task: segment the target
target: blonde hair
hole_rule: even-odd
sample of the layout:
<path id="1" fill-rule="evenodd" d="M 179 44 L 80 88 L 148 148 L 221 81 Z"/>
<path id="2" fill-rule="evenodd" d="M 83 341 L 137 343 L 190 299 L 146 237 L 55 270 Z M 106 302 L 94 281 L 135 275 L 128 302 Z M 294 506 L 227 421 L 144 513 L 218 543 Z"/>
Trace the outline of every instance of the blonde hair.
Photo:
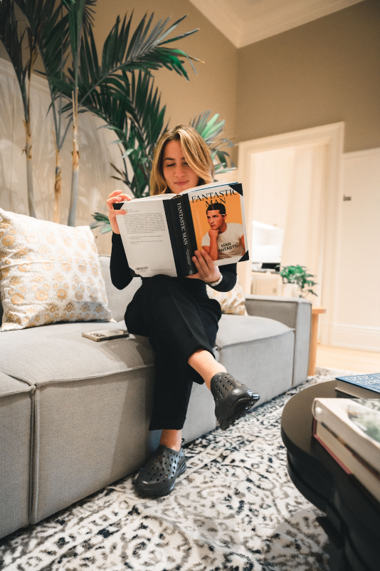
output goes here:
<path id="1" fill-rule="evenodd" d="M 178 125 L 172 129 L 165 132 L 160 139 L 157 144 L 154 155 L 150 180 L 150 195 L 155 195 L 165 193 L 168 189 L 163 173 L 163 154 L 166 143 L 175 140 L 180 140 L 184 158 L 190 167 L 199 177 L 199 185 L 213 183 L 215 172 L 209 149 L 204 140 L 195 129 L 189 126 L 182 125 Z"/>

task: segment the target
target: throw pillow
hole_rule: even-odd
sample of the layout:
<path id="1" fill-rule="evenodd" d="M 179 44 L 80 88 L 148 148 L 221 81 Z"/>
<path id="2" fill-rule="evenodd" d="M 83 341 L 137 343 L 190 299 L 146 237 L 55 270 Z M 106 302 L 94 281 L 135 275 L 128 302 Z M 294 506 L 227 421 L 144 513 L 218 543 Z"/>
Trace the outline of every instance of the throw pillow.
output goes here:
<path id="1" fill-rule="evenodd" d="M 105 287 L 94 237 L 89 227 L 70 227 L 17 214 L 0 209 L 0 292 L 3 308 L 2 331 L 13 330 L 64 321 L 72 321 L 111 320 L 111 314 L 107 306 L 107 300 Z"/>
<path id="2" fill-rule="evenodd" d="M 240 315 L 247 315 L 245 303 L 245 299 L 243 291 L 238 279 L 237 280 L 236 284 L 232 290 L 228 292 L 218 292 L 207 285 L 207 291 L 208 295 L 211 299 L 215 299 L 221 304 L 222 313 Z"/>

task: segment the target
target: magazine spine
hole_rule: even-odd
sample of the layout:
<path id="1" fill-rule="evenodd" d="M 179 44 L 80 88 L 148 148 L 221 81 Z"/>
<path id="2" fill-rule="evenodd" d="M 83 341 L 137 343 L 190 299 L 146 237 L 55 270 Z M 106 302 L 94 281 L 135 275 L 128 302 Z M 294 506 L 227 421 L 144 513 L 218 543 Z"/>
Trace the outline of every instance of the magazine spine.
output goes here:
<path id="1" fill-rule="evenodd" d="M 184 277 L 193 273 L 195 273 L 193 267 L 194 265 L 191 260 L 190 251 L 188 245 L 188 241 L 186 224 L 184 220 L 182 203 L 180 198 L 173 199 L 164 202 L 165 213 L 167 219 L 171 244 L 178 277 Z"/>
<path id="2" fill-rule="evenodd" d="M 187 250 L 186 254 L 189 265 L 190 270 L 188 275 L 191 274 L 197 273 L 197 269 L 192 259 L 197 248 L 197 244 L 192 216 L 189 199 L 189 195 L 185 195 L 180 198 L 181 203 L 186 236 L 187 240 Z"/>

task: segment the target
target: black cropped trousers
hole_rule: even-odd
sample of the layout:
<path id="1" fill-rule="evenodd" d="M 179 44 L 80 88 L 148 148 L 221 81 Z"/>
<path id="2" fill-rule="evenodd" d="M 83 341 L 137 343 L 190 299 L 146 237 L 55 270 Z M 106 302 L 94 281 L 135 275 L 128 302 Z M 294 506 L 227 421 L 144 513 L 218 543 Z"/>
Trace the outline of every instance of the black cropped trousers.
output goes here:
<path id="1" fill-rule="evenodd" d="M 214 300 L 207 299 L 207 295 L 194 295 L 200 288 L 185 287 L 179 279 L 161 275 L 144 280 L 127 309 L 125 319 L 128 330 L 134 334 L 147 336 L 155 353 L 155 379 L 152 415 L 149 430 L 168 429 L 182 430 L 185 420 L 193 382 L 203 384 L 203 379 L 187 362 L 190 356 L 199 349 L 205 349 L 212 354 L 218 328 L 218 322 L 221 316 L 220 305 Z"/>

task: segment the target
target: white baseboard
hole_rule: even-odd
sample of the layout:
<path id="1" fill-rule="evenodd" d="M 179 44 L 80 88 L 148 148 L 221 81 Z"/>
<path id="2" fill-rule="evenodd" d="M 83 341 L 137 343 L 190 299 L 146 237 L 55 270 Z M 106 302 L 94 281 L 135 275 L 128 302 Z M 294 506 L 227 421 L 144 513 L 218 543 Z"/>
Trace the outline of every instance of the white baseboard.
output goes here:
<path id="1" fill-rule="evenodd" d="M 368 327 L 348 325 L 338 324 L 333 324 L 331 330 L 331 340 L 330 344 L 333 346 L 362 350 L 373 351 L 380 351 L 380 328 L 376 327 Z"/>

